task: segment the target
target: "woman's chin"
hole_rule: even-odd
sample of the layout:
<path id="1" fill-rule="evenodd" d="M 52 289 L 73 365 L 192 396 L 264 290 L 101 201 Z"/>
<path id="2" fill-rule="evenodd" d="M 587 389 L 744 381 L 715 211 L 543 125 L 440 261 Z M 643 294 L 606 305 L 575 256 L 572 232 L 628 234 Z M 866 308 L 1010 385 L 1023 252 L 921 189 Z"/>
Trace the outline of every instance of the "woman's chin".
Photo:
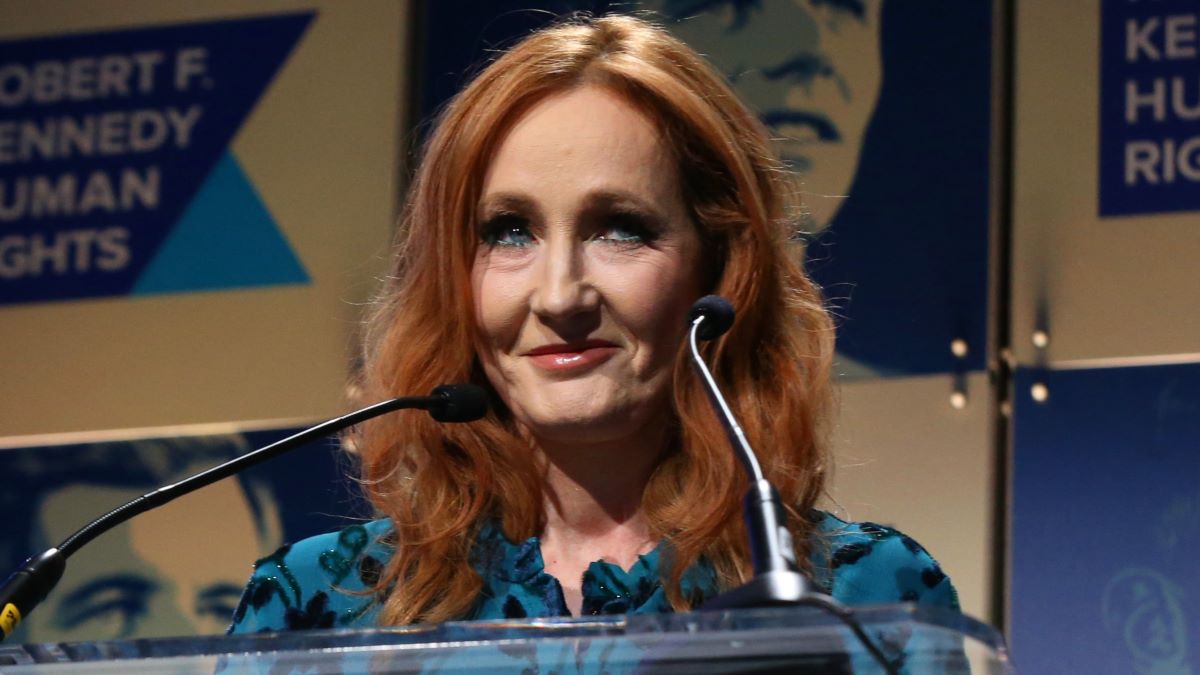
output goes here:
<path id="1" fill-rule="evenodd" d="M 619 425 L 612 420 L 599 416 L 593 417 L 576 415 L 569 417 L 555 417 L 532 420 L 527 425 L 534 437 L 545 441 L 566 442 L 594 442 L 608 440 L 623 435 Z"/>
<path id="2" fill-rule="evenodd" d="M 644 425 L 645 416 L 636 407 L 574 406 L 562 406 L 554 405 L 532 410 L 521 416 L 522 421 L 534 437 L 546 441 L 581 443 L 612 441 L 629 437 Z"/>

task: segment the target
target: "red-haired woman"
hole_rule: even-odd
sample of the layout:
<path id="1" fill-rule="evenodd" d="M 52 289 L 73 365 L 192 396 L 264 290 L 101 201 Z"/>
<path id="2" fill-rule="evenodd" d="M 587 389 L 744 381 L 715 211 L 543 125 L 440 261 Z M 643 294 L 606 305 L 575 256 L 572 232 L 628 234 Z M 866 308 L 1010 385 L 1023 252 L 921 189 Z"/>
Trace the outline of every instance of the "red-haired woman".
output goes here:
<path id="1" fill-rule="evenodd" d="M 359 390 L 368 402 L 449 382 L 475 381 L 493 394 L 493 412 L 476 423 L 442 426 L 422 414 L 396 414 L 368 424 L 355 437 L 364 487 L 382 519 L 295 544 L 260 562 L 234 618 L 233 632 L 436 622 L 457 619 L 682 611 L 747 580 L 751 569 L 739 502 L 748 484 L 686 358 L 685 315 L 697 297 L 717 292 L 737 307 L 737 320 L 726 335 L 706 349 L 718 380 L 770 478 L 786 500 L 798 560 L 821 588 L 846 603 L 922 602 L 956 607 L 954 588 L 927 553 L 908 537 L 875 525 L 846 523 L 816 509 L 830 465 L 824 437 L 832 407 L 830 377 L 833 331 L 819 293 L 800 267 L 786 200 L 791 190 L 762 126 L 704 59 L 660 29 L 632 17 L 577 19 L 534 34 L 495 60 L 442 112 L 411 187 L 395 244 L 393 267 L 370 320 Z"/>

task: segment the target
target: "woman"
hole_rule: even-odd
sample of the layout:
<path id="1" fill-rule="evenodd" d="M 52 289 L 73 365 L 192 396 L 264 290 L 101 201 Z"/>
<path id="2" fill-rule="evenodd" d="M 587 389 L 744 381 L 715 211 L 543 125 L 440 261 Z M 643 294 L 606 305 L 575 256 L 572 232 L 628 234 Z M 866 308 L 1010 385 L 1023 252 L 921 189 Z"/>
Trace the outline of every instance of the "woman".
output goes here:
<path id="1" fill-rule="evenodd" d="M 832 404 L 829 377 L 833 332 L 818 291 L 798 266 L 785 205 L 789 185 L 758 122 L 703 59 L 663 31 L 631 17 L 577 19 L 535 34 L 491 63 L 442 113 L 410 190 L 397 241 L 393 271 L 369 324 L 361 391 L 369 401 L 458 381 L 475 381 L 493 392 L 494 412 L 470 425 L 440 425 L 422 414 L 397 414 L 366 425 L 355 438 L 366 491 L 383 519 L 287 547 L 258 564 L 230 631 L 403 624 L 458 619 L 686 610 L 748 579 L 750 566 L 739 504 L 747 483 L 689 365 L 684 344 L 687 308 L 702 294 L 719 292 L 738 309 L 737 321 L 706 355 L 763 465 L 787 502 L 798 558 L 819 586 L 844 602 L 921 602 L 957 606 L 953 588 L 932 560 L 913 540 L 879 526 L 847 524 L 813 509 L 824 490 L 828 463 L 824 434 Z"/>

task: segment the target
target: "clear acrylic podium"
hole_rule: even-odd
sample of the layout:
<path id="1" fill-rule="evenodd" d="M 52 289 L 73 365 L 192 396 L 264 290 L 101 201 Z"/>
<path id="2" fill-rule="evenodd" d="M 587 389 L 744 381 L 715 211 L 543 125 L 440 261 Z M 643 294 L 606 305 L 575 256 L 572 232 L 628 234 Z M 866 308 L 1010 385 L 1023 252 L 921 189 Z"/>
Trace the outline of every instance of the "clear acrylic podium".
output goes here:
<path id="1" fill-rule="evenodd" d="M 877 673 L 882 671 L 838 620 L 812 608 L 774 608 L 696 613 L 585 618 L 461 622 L 387 629 L 314 631 L 246 636 L 148 639 L 104 642 L 0 645 L 0 673 L 7 675 L 42 673 L 270 673 L 520 673 L 524 674 L 619 673 Z M 890 658 L 901 660 L 905 673 L 1014 673 L 1003 640 L 990 626 L 944 609 L 897 605 L 857 609 L 856 615 Z"/>

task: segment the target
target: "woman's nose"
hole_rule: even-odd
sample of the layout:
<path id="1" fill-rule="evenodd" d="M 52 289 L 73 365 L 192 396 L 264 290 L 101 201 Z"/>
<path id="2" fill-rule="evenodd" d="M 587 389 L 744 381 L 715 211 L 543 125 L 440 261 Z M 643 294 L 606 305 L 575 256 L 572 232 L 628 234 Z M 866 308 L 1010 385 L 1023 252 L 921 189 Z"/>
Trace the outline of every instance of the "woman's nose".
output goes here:
<path id="1" fill-rule="evenodd" d="M 599 294 L 588 278 L 586 260 L 582 248 L 586 243 L 563 238 L 549 240 L 543 248 L 540 273 L 536 278 L 530 301 L 531 310 L 545 322 L 555 322 L 593 312 L 599 306 Z"/>

